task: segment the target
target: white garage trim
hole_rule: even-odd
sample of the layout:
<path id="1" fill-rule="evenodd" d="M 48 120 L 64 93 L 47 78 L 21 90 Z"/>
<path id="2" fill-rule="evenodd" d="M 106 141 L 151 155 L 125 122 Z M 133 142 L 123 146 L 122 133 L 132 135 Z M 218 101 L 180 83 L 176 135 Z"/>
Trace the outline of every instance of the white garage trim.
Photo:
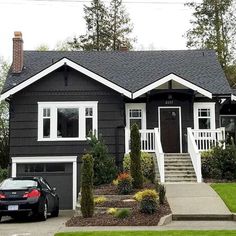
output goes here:
<path id="1" fill-rule="evenodd" d="M 75 156 L 35 156 L 33 157 L 12 157 L 12 177 L 16 177 L 17 173 L 17 164 L 39 163 L 72 163 L 73 165 L 73 171 L 72 175 L 73 181 L 72 185 L 73 187 L 73 208 L 75 211 L 77 199 L 77 157 Z"/>

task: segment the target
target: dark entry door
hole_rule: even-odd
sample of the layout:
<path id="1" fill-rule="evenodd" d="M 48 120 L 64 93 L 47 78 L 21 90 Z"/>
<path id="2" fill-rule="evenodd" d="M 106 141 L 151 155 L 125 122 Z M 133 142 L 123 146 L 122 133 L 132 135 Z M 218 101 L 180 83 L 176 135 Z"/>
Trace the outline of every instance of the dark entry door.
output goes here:
<path id="1" fill-rule="evenodd" d="M 161 140 L 164 153 L 179 153 L 180 151 L 180 128 L 179 109 L 177 108 L 160 108 L 160 122 L 159 126 L 160 128 Z"/>

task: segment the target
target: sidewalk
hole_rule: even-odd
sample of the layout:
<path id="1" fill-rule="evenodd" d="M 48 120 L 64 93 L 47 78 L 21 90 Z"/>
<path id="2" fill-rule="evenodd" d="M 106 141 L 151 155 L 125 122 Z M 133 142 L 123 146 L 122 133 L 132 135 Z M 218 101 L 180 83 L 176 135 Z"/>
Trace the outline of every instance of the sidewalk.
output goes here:
<path id="1" fill-rule="evenodd" d="M 232 214 L 218 195 L 210 186 L 204 183 L 173 183 L 165 184 L 166 188 L 166 196 L 173 214 L 173 216 L 184 216 L 189 217 L 193 216 L 207 218 L 208 217 L 223 218 L 228 216 L 232 216 Z"/>

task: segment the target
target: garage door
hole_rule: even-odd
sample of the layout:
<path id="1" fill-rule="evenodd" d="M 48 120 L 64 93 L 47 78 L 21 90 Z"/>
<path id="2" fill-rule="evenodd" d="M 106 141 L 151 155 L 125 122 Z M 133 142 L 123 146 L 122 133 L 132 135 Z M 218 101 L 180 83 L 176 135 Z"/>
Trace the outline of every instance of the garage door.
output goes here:
<path id="1" fill-rule="evenodd" d="M 17 164 L 17 170 L 16 175 L 19 176 L 40 176 L 45 178 L 50 185 L 52 187 L 56 187 L 58 195 L 59 195 L 60 203 L 60 209 L 72 209 L 73 207 L 73 194 L 72 187 L 73 189 L 72 180 L 72 163 L 31 163 L 29 164 Z"/>

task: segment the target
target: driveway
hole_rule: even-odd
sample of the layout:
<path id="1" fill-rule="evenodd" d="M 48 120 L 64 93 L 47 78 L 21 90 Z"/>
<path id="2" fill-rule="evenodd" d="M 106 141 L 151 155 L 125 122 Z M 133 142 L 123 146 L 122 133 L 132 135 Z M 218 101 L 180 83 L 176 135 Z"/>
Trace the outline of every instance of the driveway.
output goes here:
<path id="1" fill-rule="evenodd" d="M 44 222 L 33 221 L 33 220 L 16 221 L 12 219 L 7 217 L 3 217 L 1 222 L 0 225 L 0 235 L 3 236 L 51 236 L 55 234 L 57 232 L 64 228 L 65 224 L 65 223 L 69 218 L 73 216 L 73 211 L 60 211 L 59 217 L 50 217 Z"/>

